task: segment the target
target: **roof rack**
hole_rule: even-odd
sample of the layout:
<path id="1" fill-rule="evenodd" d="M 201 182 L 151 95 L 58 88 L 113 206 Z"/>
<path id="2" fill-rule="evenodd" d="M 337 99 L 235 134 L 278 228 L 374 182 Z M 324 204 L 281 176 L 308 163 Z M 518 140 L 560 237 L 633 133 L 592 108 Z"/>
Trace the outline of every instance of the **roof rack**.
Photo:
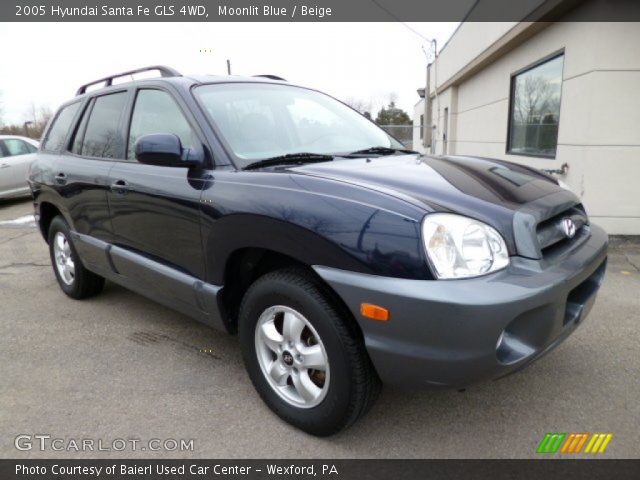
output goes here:
<path id="1" fill-rule="evenodd" d="M 282 78 L 282 77 L 270 74 L 264 74 L 260 75 L 254 75 L 254 77 L 258 77 L 267 78 L 272 80 L 285 81 L 286 83 L 286 79 Z"/>
<path id="2" fill-rule="evenodd" d="M 132 75 L 138 73 L 155 70 L 159 71 L 162 77 L 171 77 L 182 76 L 179 72 L 172 68 L 160 65 L 156 65 L 137 69 L 124 72 L 99 79 L 80 86 L 76 93 L 76 96 L 86 93 L 87 87 L 101 83 L 104 83 L 103 88 L 113 85 L 113 80 L 117 78 Z"/>

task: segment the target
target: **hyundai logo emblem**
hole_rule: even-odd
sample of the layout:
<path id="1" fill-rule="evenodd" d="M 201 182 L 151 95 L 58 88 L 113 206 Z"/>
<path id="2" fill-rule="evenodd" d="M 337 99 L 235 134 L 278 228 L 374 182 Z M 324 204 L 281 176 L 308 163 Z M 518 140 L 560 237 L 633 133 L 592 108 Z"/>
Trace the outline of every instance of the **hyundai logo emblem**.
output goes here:
<path id="1" fill-rule="evenodd" d="M 576 226 L 574 222 L 571 218 L 564 218 L 562 221 L 562 229 L 567 238 L 572 238 L 575 236 L 576 230 Z"/>
<path id="2" fill-rule="evenodd" d="M 283 362 L 288 366 L 290 366 L 293 364 L 294 360 L 293 355 L 287 351 L 284 351 L 282 355 Z"/>

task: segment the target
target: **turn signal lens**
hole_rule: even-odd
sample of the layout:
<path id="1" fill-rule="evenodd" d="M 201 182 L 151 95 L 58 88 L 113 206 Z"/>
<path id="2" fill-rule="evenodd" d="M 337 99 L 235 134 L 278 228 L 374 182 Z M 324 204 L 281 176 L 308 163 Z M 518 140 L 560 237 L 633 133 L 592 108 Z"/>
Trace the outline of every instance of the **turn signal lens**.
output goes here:
<path id="1" fill-rule="evenodd" d="M 389 311 L 382 307 L 372 304 L 366 303 L 362 303 L 360 310 L 361 315 L 368 318 L 379 321 L 387 321 L 389 318 Z"/>

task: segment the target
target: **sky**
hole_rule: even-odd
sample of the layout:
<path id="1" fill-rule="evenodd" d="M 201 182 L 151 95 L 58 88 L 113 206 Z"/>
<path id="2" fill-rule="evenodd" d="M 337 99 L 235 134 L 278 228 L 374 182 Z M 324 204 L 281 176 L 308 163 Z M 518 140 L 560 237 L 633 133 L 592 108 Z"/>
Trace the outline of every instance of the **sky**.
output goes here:
<path id="1" fill-rule="evenodd" d="M 160 64 L 171 66 L 184 74 L 226 74 L 226 60 L 230 58 L 233 75 L 276 74 L 296 84 L 318 89 L 343 100 L 355 98 L 379 107 L 393 94 L 397 104 L 411 115 L 413 106 L 418 100 L 416 89 L 424 86 L 427 60 L 421 46 L 429 47 L 427 42 L 412 30 L 427 38 L 435 38 L 442 47 L 456 28 L 458 23 L 269 23 L 256 22 L 252 23 L 0 23 L 0 44 L 3 48 L 0 70 L 0 106 L 4 123 L 20 123 L 31 119 L 31 104 L 53 108 L 72 97 L 81 84 L 118 72 L 149 65 Z"/>

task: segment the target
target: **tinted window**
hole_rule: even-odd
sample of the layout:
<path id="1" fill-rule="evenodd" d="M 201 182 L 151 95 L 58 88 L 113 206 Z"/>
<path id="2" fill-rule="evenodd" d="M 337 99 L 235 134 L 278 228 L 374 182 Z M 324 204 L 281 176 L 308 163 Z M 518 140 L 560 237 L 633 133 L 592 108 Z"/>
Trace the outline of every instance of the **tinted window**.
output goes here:
<path id="1" fill-rule="evenodd" d="M 72 152 L 79 155 L 82 153 L 82 145 L 89 117 L 95 101 L 95 98 L 90 100 L 85 109 L 83 113 L 75 133 L 72 145 Z"/>
<path id="2" fill-rule="evenodd" d="M 31 151 L 28 144 L 22 140 L 18 139 L 7 139 L 3 141 L 9 156 L 13 156 L 24 155 L 32 152 Z"/>
<path id="3" fill-rule="evenodd" d="M 508 148 L 509 153 L 551 157 L 555 157 L 557 144 L 560 110 L 563 62 L 564 57 L 561 55 L 536 66 L 512 78 L 510 110 L 510 126 Z"/>
<path id="4" fill-rule="evenodd" d="M 56 116 L 43 144 L 43 150 L 57 151 L 63 148 L 66 137 L 76 113 L 81 103 L 77 102 L 61 109 Z"/>
<path id="5" fill-rule="evenodd" d="M 119 128 L 120 118 L 126 102 L 126 92 L 117 93 L 101 96 L 96 98 L 89 118 L 83 140 L 81 154 L 85 156 L 108 158 L 114 158 L 120 156 L 122 151 L 122 142 Z"/>
<path id="6" fill-rule="evenodd" d="M 141 136 L 156 133 L 171 133 L 177 135 L 180 139 L 184 149 L 189 148 L 194 144 L 193 133 L 187 121 L 176 103 L 168 93 L 160 90 L 152 90 L 148 89 L 138 91 L 131 121 L 128 144 L 128 159 L 135 159 L 135 143 Z"/>

